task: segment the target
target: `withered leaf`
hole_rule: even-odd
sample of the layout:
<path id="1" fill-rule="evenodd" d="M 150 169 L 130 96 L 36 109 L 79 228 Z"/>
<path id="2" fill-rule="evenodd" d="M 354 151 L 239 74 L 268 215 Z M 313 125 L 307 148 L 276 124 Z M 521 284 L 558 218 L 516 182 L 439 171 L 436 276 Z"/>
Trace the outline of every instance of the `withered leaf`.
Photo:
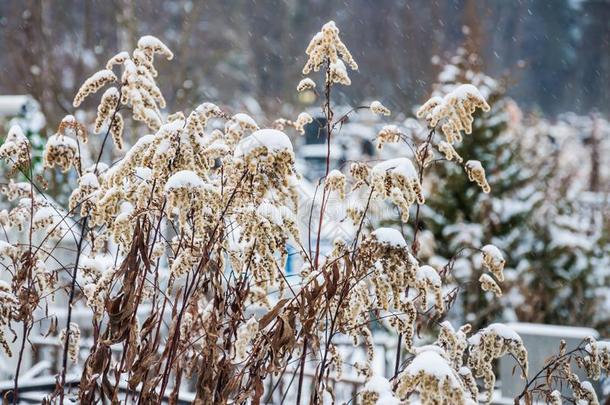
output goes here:
<path id="1" fill-rule="evenodd" d="M 274 319 L 275 319 L 280 311 L 289 299 L 288 298 L 284 298 L 284 299 L 279 300 L 272 310 L 271 310 L 266 314 L 259 320 L 259 329 L 263 329 Z"/>

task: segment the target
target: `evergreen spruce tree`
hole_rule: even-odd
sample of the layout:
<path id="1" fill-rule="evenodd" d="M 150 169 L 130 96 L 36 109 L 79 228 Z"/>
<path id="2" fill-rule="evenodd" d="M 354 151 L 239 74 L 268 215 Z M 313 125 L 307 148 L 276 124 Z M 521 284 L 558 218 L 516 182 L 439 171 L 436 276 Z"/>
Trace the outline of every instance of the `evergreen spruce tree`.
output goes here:
<path id="1" fill-rule="evenodd" d="M 515 287 L 526 299 L 515 309 L 519 318 L 530 322 L 593 326 L 601 332 L 609 332 L 610 326 L 607 311 L 607 287 L 610 276 L 607 271 L 610 266 L 609 219 L 604 213 L 608 206 L 607 195 L 595 190 L 588 190 L 587 180 L 575 174 L 589 157 L 585 147 L 577 148 L 578 143 L 566 143 L 564 138 L 590 132 L 592 125 L 580 125 L 592 121 L 590 117 L 576 117 L 579 122 L 562 122 L 552 125 L 544 121 L 529 124 L 525 137 L 531 145 L 523 149 L 529 165 L 536 174 L 539 198 L 528 219 L 526 231 L 531 235 L 529 248 L 521 254 Z M 564 168 L 566 155 L 578 155 L 580 162 L 573 168 Z"/>
<path id="2" fill-rule="evenodd" d="M 529 185 L 533 175 L 527 171 L 521 159 L 520 146 L 509 129 L 508 100 L 503 83 L 497 82 L 479 71 L 479 57 L 461 47 L 440 72 L 436 92 L 443 95 L 459 83 L 471 83 L 480 89 L 492 108 L 488 113 L 478 112 L 479 116 L 475 118 L 472 134 L 466 135 L 456 149 L 464 160 L 478 159 L 487 171 L 487 177 L 494 194 L 485 194 L 477 184 L 468 181 L 461 166 L 450 162 L 441 162 L 432 166 L 437 178 L 431 184 L 428 203 L 430 210 L 423 214 L 424 225 L 435 235 L 436 254 L 448 260 L 457 254 L 454 273 L 466 294 L 459 294 L 462 298 L 463 316 L 477 327 L 496 317 L 502 305 L 500 301 L 487 298 L 486 293 L 482 292 L 477 281 L 482 272 L 479 255 L 473 248 L 482 246 L 488 243 L 495 243 L 505 253 L 508 269 L 513 268 L 520 253 L 516 248 L 522 236 L 518 230 L 526 223 L 529 213 L 527 207 L 534 191 Z M 485 313 L 479 312 L 485 307 Z"/>
<path id="3" fill-rule="evenodd" d="M 519 111 L 506 94 L 505 86 L 480 72 L 478 56 L 461 48 L 442 70 L 436 90 L 439 95 L 445 94 L 458 84 L 471 83 L 480 88 L 492 108 L 489 112 L 479 112 L 475 119 L 472 134 L 465 135 L 456 150 L 465 160 L 474 159 L 481 161 L 492 189 L 492 194 L 486 194 L 464 175 L 462 166 L 448 162 L 432 165 L 436 178 L 431 182 L 427 209 L 423 214 L 423 225 L 434 235 L 436 264 L 442 265 L 455 258 L 453 273 L 460 287 L 459 302 L 463 310 L 462 316 L 476 328 L 497 319 L 590 326 L 598 322 L 595 308 L 601 299 L 598 287 L 605 285 L 605 276 L 600 272 L 608 255 L 607 235 L 603 233 L 603 216 L 586 221 L 566 174 L 561 171 L 558 161 L 553 155 L 553 135 L 534 129 L 525 133 L 522 127 L 511 124 L 511 112 Z M 482 291 L 477 281 L 482 272 L 480 257 L 475 248 L 492 242 L 504 252 L 506 260 L 506 280 L 501 284 L 505 294 L 501 300 L 493 299 L 490 294 Z"/>

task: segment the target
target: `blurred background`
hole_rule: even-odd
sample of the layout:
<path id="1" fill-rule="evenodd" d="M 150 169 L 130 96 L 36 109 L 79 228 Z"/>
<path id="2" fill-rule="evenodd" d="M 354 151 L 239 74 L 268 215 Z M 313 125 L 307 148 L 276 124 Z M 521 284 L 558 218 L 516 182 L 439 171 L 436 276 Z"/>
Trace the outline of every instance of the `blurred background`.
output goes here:
<path id="1" fill-rule="evenodd" d="M 132 49 L 140 35 L 151 34 L 163 39 L 176 54 L 175 61 L 162 64 L 160 83 L 168 101 L 169 110 L 184 109 L 206 99 L 227 103 L 243 95 L 254 97 L 270 112 L 281 108 L 282 103 L 297 103 L 295 87 L 305 60 L 304 50 L 310 38 L 324 22 L 334 19 L 360 66 L 354 85 L 344 90 L 348 101 L 361 101 L 365 96 L 381 98 L 393 110 L 404 110 L 426 99 L 440 68 L 432 63 L 433 57 L 453 53 L 469 32 L 471 40 L 469 50 L 480 55 L 482 68 L 492 77 L 508 76 L 510 84 L 508 92 L 524 108 L 546 114 L 555 114 L 567 111 L 586 113 L 591 111 L 610 112 L 610 2 L 606 0 L 384 0 L 380 1 L 360 0 L 230 0 L 51 0 L 0 1 L 0 71 L 0 92 L 4 94 L 29 94 L 41 103 L 42 112 L 54 123 L 71 109 L 71 100 L 81 82 L 118 50 Z"/>

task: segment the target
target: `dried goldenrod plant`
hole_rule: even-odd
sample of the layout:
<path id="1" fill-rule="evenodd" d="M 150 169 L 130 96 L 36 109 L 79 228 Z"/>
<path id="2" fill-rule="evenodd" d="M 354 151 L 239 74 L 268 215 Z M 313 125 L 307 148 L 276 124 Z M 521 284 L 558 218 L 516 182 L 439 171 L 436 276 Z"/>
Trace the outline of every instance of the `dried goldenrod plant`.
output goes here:
<path id="1" fill-rule="evenodd" d="M 55 319 L 49 330 L 63 350 L 56 388 L 46 403 L 63 403 L 69 395 L 82 403 L 177 403 L 184 388 L 194 392 L 193 404 L 256 403 L 290 394 L 296 403 L 334 403 L 334 383 L 348 367 L 362 376 L 364 384 L 354 400 L 366 404 L 466 404 L 491 401 L 495 380 L 493 360 L 505 355 L 515 356 L 525 379 L 524 398 L 531 398 L 530 389 L 542 389 L 528 375 L 527 352 L 520 337 L 504 325 L 494 324 L 473 333 L 469 325 L 455 326 L 444 320 L 460 289 L 453 287 L 452 262 L 438 269 L 418 259 L 421 206 L 425 204 L 424 175 L 438 149 L 448 163 L 462 165 L 467 176 L 489 193 L 484 167 L 476 160 L 463 161 L 453 146 L 471 131 L 475 111 L 490 108 L 476 88 L 467 84 L 425 103 L 416 114 L 427 123 L 423 141 L 396 125 L 385 125 L 377 137 L 379 147 L 392 142 L 404 146 L 405 155 L 381 162 L 352 162 L 349 172 L 331 168 L 330 156 L 334 137 L 348 117 L 363 108 L 385 118 L 392 112 L 379 101 L 355 108 L 336 119 L 331 97 L 337 86 L 352 83 L 347 69 L 359 68 L 331 21 L 309 43 L 303 75 L 321 71 L 321 82 L 310 76 L 297 84 L 298 91 L 321 89 L 328 148 L 319 211 L 311 210 L 306 231 L 300 229 L 299 210 L 308 209 L 300 204 L 294 149 L 285 128 L 301 132 L 314 118 L 304 112 L 294 120 L 276 119 L 273 129 L 263 128 L 245 113 L 232 114 L 207 101 L 189 112 L 164 113 L 165 102 L 156 80 L 155 56 L 171 59 L 173 54 L 158 38 L 143 36 L 132 53 L 122 52 L 111 58 L 105 68 L 86 80 L 73 100 L 76 108 L 103 90 L 94 122 L 80 122 L 72 115 L 65 117 L 44 148 L 44 169 L 71 172 L 76 179 L 67 207 L 61 207 L 45 194 L 44 185 L 34 178 L 29 141 L 18 127 L 12 128 L 0 150 L 0 156 L 28 181 L 12 180 L 1 190 L 10 203 L 0 214 L 0 221 L 6 240 L 0 241 L 0 252 L 9 282 L 0 282 L 0 347 L 18 357 L 12 400 L 18 403 L 20 368 L 31 331 L 45 320 Z M 355 231 L 351 240 L 335 239 L 328 253 L 321 248 L 321 231 L 327 219 L 326 207 L 331 196 L 343 201 L 355 195 L 363 204 L 344 210 Z M 391 376 L 376 375 L 372 366 L 376 353 L 372 323 L 386 319 L 397 337 L 395 371 Z M 480 278 L 481 289 L 501 295 L 504 260 L 498 248 L 488 244 L 478 249 L 488 273 Z M 594 380 L 610 366 L 608 347 L 589 339 L 579 350 L 582 364 Z M 397 207 L 402 223 L 414 226 L 410 244 L 399 229 L 376 226 L 370 218 L 370 206 L 379 202 Z M 597 403 L 590 384 L 578 381 L 567 359 L 578 352 L 561 353 L 552 372 L 563 374 L 577 399 Z M 346 364 L 337 345 L 338 336 L 346 336 L 365 351 L 364 361 Z M 299 278 L 288 278 L 284 271 L 290 245 L 303 263 Z M 89 127 L 104 137 L 94 159 L 83 153 Z M 129 145 L 124 135 L 126 119 L 141 124 L 148 133 Z M 78 387 L 68 388 L 65 375 L 74 362 L 81 366 Z M 118 162 L 102 161 L 111 138 L 116 150 L 127 149 Z M 75 247 L 65 261 L 56 257 L 57 246 L 68 239 Z M 414 336 L 423 331 L 434 337 L 429 345 L 418 344 Z M 548 400 L 561 404 L 562 397 L 549 381 Z M 65 311 L 60 319 L 45 311 L 53 302 Z M 87 310 L 87 323 L 74 321 L 74 308 Z M 19 335 L 19 353 L 11 353 L 9 341 Z M 481 397 L 476 379 L 481 379 L 487 395 Z"/>

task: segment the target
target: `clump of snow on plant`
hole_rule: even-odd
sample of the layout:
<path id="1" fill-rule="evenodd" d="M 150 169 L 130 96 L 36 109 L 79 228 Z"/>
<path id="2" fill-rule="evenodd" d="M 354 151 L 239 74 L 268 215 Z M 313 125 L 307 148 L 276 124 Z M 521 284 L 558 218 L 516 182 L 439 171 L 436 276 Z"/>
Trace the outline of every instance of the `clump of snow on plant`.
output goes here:
<path id="1" fill-rule="evenodd" d="M 398 230 L 391 228 L 385 227 L 377 228 L 372 234 L 378 242 L 389 245 L 395 247 L 407 247 L 407 244 L 402 234 Z"/>
<path id="2" fill-rule="evenodd" d="M 293 152 L 292 143 L 286 134 L 278 130 L 272 129 L 262 129 L 253 133 L 239 142 L 235 151 L 235 156 L 241 156 L 246 155 L 258 148 L 262 147 L 266 148 L 269 152 L 286 151 Z"/>

